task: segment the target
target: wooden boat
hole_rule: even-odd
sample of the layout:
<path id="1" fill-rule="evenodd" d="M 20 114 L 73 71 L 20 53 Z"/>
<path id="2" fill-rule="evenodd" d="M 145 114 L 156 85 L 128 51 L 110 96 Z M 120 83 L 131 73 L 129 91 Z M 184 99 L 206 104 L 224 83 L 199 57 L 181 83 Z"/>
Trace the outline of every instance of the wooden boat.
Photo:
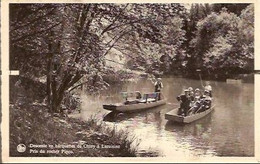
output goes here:
<path id="1" fill-rule="evenodd" d="M 162 94 L 163 93 L 156 92 L 152 93 L 145 94 L 139 99 L 130 100 L 130 101 L 126 99 L 126 102 L 122 103 L 113 104 L 103 105 L 103 108 L 107 110 L 121 112 L 133 112 L 137 111 L 151 108 L 162 105 L 166 104 L 166 100 Z M 130 94 L 125 92 L 124 93 L 123 95 L 126 96 L 125 98 Z M 159 96 L 159 94 L 161 99 L 159 100 L 158 101 Z"/>
<path id="2" fill-rule="evenodd" d="M 226 83 L 231 84 L 241 84 L 242 83 L 242 79 L 226 79 Z"/>
<path id="3" fill-rule="evenodd" d="M 162 105 L 166 104 L 166 100 L 164 99 L 156 101 L 149 101 L 149 100 L 146 102 L 141 102 L 133 104 L 127 104 L 121 103 L 115 104 L 103 105 L 103 108 L 108 110 L 120 112 L 135 112 L 141 110 L 147 109 Z"/>
<path id="4" fill-rule="evenodd" d="M 190 115 L 185 117 L 186 116 L 182 116 L 177 114 L 178 112 L 178 108 L 174 109 L 169 112 L 165 114 L 165 119 L 170 120 L 168 121 L 173 121 L 181 123 L 190 123 L 197 120 L 202 118 L 212 112 L 214 108 L 214 106 L 211 107 L 211 108 L 205 111 L 198 113 Z"/>

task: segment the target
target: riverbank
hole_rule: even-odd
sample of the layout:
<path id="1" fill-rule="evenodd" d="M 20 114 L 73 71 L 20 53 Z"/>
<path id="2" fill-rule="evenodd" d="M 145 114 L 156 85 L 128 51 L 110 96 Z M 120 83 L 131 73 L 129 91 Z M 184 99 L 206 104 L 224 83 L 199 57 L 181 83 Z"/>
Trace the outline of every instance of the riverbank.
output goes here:
<path id="1" fill-rule="evenodd" d="M 138 143 L 135 146 L 135 138 L 130 136 L 128 132 L 124 131 L 116 131 L 116 127 L 112 128 L 107 127 L 104 123 L 96 121 L 94 117 L 87 121 L 81 121 L 77 119 L 67 117 L 55 116 L 52 115 L 47 112 L 47 108 L 42 104 L 34 104 L 21 107 L 22 106 L 10 105 L 10 156 L 63 156 L 88 157 L 135 157 Z M 34 153 L 30 151 L 33 150 L 34 152 L 41 151 L 34 146 L 32 150 L 28 149 L 22 153 L 17 152 L 17 145 L 21 144 L 22 143 L 28 147 L 32 148 L 30 145 L 65 145 L 63 146 L 74 145 L 69 148 L 64 148 L 62 149 L 56 146 L 55 148 L 47 147 L 43 150 L 61 151 L 58 153 Z M 68 153 L 61 153 L 62 150 Z M 82 145 L 79 149 L 78 145 Z"/>
<path id="2" fill-rule="evenodd" d="M 109 127 L 104 122 L 100 121 L 93 117 L 85 122 L 78 119 L 68 117 L 58 114 L 49 114 L 47 106 L 43 102 L 43 96 L 37 94 L 42 93 L 40 90 L 36 91 L 37 87 L 28 84 L 27 89 L 21 85 L 23 82 L 19 85 L 11 82 L 10 89 L 11 87 L 10 116 L 10 156 L 17 157 L 29 157 L 52 156 L 64 157 L 68 156 L 79 157 L 134 157 L 138 156 L 137 152 L 138 148 L 138 143 L 134 136 L 125 130 L 119 130 L 115 127 Z M 23 152 L 17 147 L 20 143 L 26 145 L 26 150 Z M 39 90 L 42 87 L 38 87 Z"/>
<path id="3" fill-rule="evenodd" d="M 183 71 L 179 69 L 171 72 L 172 73 L 166 73 L 158 74 L 156 73 L 137 70 L 128 70 L 130 69 L 125 70 L 113 71 L 112 69 L 108 69 L 106 73 L 103 78 L 107 83 L 111 84 L 115 84 L 119 82 L 128 81 L 129 79 L 142 78 L 148 78 L 161 77 L 168 78 L 177 77 L 193 79 L 199 80 L 201 76 L 202 80 L 219 81 L 226 81 L 227 79 L 231 79 L 240 80 L 244 83 L 254 83 L 254 73 L 250 72 L 238 73 L 231 74 L 229 73 L 227 74 L 223 72 L 213 73 L 208 72 L 210 71 L 201 71 L 203 72 L 193 71 L 189 72 Z"/>
<path id="4" fill-rule="evenodd" d="M 191 79 L 200 80 L 200 76 L 203 80 L 216 81 L 226 81 L 227 79 L 231 79 L 240 80 L 244 83 L 254 83 L 254 73 L 250 73 L 232 74 L 228 74 L 220 73 L 216 74 L 207 72 L 194 72 L 186 73 L 178 72 L 180 73 L 170 74 L 164 74 L 160 76 L 162 77 L 169 78 L 176 77 L 187 78 Z"/>

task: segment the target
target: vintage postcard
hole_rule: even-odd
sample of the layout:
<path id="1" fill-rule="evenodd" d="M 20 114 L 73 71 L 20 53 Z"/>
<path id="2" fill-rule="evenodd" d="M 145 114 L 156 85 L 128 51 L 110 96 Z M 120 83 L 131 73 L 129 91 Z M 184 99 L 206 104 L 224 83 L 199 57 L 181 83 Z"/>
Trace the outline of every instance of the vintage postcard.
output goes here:
<path id="1" fill-rule="evenodd" d="M 259 1 L 253 1 L 129 1 L 45 1 L 7 0 L 1 2 L 1 103 L 2 115 L 1 124 L 2 162 L 137 162 L 259 162 L 259 106 L 259 76 L 260 65 L 257 61 L 259 53 Z"/>

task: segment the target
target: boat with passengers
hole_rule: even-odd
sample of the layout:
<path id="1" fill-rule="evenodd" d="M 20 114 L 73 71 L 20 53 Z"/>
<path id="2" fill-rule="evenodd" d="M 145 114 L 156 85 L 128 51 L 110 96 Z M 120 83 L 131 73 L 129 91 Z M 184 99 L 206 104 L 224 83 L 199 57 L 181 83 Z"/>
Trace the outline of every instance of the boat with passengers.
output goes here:
<path id="1" fill-rule="evenodd" d="M 212 97 L 211 91 L 205 90 L 203 95 L 201 95 L 201 91 L 197 88 L 195 91 L 195 94 L 193 94 L 193 90 L 187 89 L 189 90 L 184 90 L 185 93 L 177 97 L 177 100 L 181 102 L 179 108 L 176 108 L 172 110 L 165 114 L 165 119 L 176 122 L 185 123 L 190 123 L 197 120 L 202 118 L 212 112 L 214 108 L 214 106 L 212 102 L 213 98 Z"/>
<path id="2" fill-rule="evenodd" d="M 119 112 L 135 112 L 155 107 L 166 104 L 166 100 L 163 95 L 163 94 L 159 92 L 147 93 L 140 95 L 142 94 L 138 91 L 135 92 L 129 92 L 131 93 L 126 92 L 122 92 L 123 97 L 125 100 L 124 102 L 120 103 L 111 104 L 107 104 L 103 105 L 103 108 L 107 110 Z"/>

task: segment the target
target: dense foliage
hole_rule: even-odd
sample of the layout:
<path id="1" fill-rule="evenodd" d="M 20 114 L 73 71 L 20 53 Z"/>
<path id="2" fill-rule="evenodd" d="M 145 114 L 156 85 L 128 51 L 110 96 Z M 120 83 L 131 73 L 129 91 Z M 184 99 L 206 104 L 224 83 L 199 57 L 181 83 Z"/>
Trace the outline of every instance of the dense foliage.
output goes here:
<path id="1" fill-rule="evenodd" d="M 125 59 L 125 68 L 132 69 L 158 75 L 169 73 L 178 73 L 193 74 L 196 69 L 201 69 L 212 74 L 223 74 L 227 76 L 233 73 L 247 72 L 253 69 L 254 51 L 254 4 L 193 4 L 189 7 L 185 4 L 90 4 L 10 4 L 10 41 L 11 69 L 19 69 L 22 77 L 42 81 L 46 84 L 46 100 L 51 112 L 61 112 L 60 106 L 65 96 L 79 86 L 86 85 L 87 93 L 94 93 L 110 85 L 104 79 L 109 71 L 114 75 L 116 71 L 107 66 L 108 57 L 112 54 Z M 114 60 L 111 56 L 108 60 Z"/>
<path id="2" fill-rule="evenodd" d="M 236 14 L 228 12 L 225 8 L 217 14 L 218 13 L 213 12 L 205 18 L 197 23 L 197 27 L 196 36 L 191 42 L 191 44 L 194 49 L 194 58 L 196 62 L 196 67 L 199 68 L 201 67 L 216 72 L 215 70 L 218 70 L 228 74 L 236 72 L 226 72 L 232 70 L 230 71 L 245 69 L 251 65 L 252 65 L 253 53 L 253 14 L 253 7 L 252 5 L 242 11 L 241 17 L 238 17 Z M 243 15 L 247 15 L 247 19 L 245 23 L 245 19 Z"/>

